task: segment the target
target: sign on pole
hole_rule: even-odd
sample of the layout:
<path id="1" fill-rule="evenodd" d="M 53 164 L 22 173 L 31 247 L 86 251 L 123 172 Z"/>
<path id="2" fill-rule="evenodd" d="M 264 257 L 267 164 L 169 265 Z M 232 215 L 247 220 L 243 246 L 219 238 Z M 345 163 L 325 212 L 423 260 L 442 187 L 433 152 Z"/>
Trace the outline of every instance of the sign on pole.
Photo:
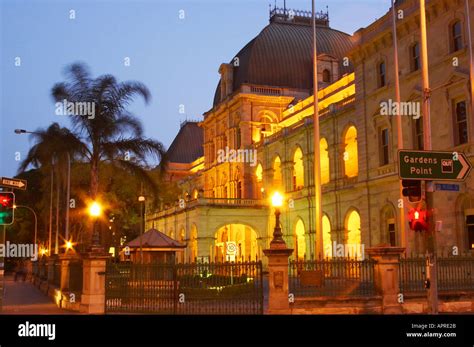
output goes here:
<path id="1" fill-rule="evenodd" d="M 399 150 L 399 175 L 400 179 L 411 180 L 443 180 L 462 181 L 467 177 L 472 167 L 466 157 L 463 153 L 453 152 L 427 151 L 407 150 Z"/>
<path id="2" fill-rule="evenodd" d="M 17 189 L 26 190 L 27 186 L 27 181 L 22 179 L 12 178 L 2 177 L 0 185 L 10 188 Z"/>
<path id="3" fill-rule="evenodd" d="M 235 261 L 235 260 L 237 253 L 238 247 L 236 243 L 237 242 L 229 241 L 231 242 L 226 242 L 226 257 L 227 261 Z"/>

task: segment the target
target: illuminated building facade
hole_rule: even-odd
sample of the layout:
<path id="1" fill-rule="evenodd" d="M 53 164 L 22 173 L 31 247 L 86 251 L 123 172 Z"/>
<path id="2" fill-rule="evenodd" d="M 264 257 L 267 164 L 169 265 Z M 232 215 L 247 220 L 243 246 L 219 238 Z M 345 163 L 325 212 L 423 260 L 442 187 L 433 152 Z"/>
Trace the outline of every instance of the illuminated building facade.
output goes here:
<path id="1" fill-rule="evenodd" d="M 218 67 L 221 78 L 216 90 L 213 108 L 207 112 L 199 126 L 202 131 L 202 154 L 198 151 L 178 165 L 171 160 L 170 168 L 180 167 L 180 183 L 183 193 L 176 205 L 147 214 L 147 224 L 188 245 L 185 256 L 193 260 L 198 257 L 225 258 L 226 242 L 235 242 L 242 257 L 261 257 L 270 240 L 274 225 L 273 211 L 267 200 L 275 189 L 285 194 L 286 203 L 282 209 L 281 222 L 287 244 L 295 250 L 293 257 L 307 257 L 315 254 L 312 116 L 312 31 L 310 14 L 296 11 L 290 16 L 278 8 L 271 11 L 270 23 L 229 62 Z M 422 234 L 408 230 L 406 241 L 401 238 L 399 217 L 403 210 L 399 208 L 396 118 L 380 114 L 381 103 L 394 99 L 393 54 L 390 11 L 386 15 L 351 36 L 330 28 L 328 14 L 317 14 L 318 63 L 323 231 L 325 256 L 331 256 L 336 244 L 363 244 L 366 248 L 378 244 L 404 245 L 407 240 L 410 252 L 422 252 L 424 248 Z M 463 152 L 471 158 L 474 144 L 474 125 L 471 119 L 466 25 L 461 1 L 432 0 L 427 4 L 431 84 L 438 87 L 431 96 L 433 149 Z M 474 242 L 474 198 L 472 177 L 459 184 L 459 192 L 437 192 L 435 196 L 435 219 L 444 221 L 438 237 L 438 249 L 449 252 L 454 245 L 461 251 L 472 249 Z M 415 104 L 421 100 L 421 81 L 417 0 L 405 0 L 396 5 L 405 18 L 398 23 L 401 99 Z M 412 114 L 403 117 L 404 147 L 422 149 L 422 121 Z M 175 141 L 185 142 L 181 130 Z M 169 150 L 174 153 L 183 149 L 172 145 Z M 197 127 L 195 122 L 182 127 Z"/>

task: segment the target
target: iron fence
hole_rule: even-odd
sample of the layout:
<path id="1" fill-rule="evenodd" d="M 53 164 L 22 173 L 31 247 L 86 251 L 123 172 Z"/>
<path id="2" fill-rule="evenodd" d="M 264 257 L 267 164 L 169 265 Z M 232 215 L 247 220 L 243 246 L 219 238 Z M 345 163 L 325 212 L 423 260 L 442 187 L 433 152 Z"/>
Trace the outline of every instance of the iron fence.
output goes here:
<path id="1" fill-rule="evenodd" d="M 438 291 L 474 291 L 474 257 L 469 255 L 462 256 L 438 256 L 436 260 L 438 285 Z M 427 261 L 425 256 L 412 257 L 400 259 L 400 289 L 401 293 L 417 293 L 426 291 L 424 284 L 427 277 L 426 273 Z"/>
<path id="2" fill-rule="evenodd" d="M 249 262 L 171 264 L 152 264 L 108 263 L 106 273 L 106 313 L 141 313 L 164 314 L 263 314 L 263 290 L 262 265 L 260 261 L 249 261 Z"/>
<path id="3" fill-rule="evenodd" d="M 362 260 L 347 258 L 328 258 L 316 260 L 292 260 L 289 264 L 289 290 L 295 297 L 299 296 L 326 297 L 344 296 L 355 297 L 365 297 L 375 295 L 374 270 L 375 261 L 368 259 Z"/>

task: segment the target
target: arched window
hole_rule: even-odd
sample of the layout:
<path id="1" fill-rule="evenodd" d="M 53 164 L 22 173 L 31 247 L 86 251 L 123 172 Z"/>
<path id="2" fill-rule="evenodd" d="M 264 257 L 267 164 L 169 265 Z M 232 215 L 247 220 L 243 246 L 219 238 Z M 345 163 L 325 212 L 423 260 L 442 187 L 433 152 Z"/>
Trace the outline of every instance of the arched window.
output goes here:
<path id="1" fill-rule="evenodd" d="M 193 224 L 192 227 L 190 237 L 190 253 L 189 257 L 191 261 L 191 262 L 195 262 L 198 254 L 198 241 L 197 243 L 198 233 L 197 228 L 195 224 Z"/>
<path id="2" fill-rule="evenodd" d="M 194 200 L 198 198 L 198 191 L 195 187 L 195 189 L 193 189 L 192 194 L 192 199 L 194 199 Z"/>
<path id="3" fill-rule="evenodd" d="M 361 230 L 360 232 L 361 225 L 361 221 L 359 213 L 355 210 L 351 210 L 346 216 L 345 231 L 345 236 L 346 244 L 354 245 L 358 244 L 359 246 L 361 243 Z M 357 255 L 360 256 L 360 254 Z"/>
<path id="4" fill-rule="evenodd" d="M 416 43 L 412 45 L 410 50 L 411 58 L 411 65 L 412 71 L 416 71 L 420 69 L 421 65 L 420 56 L 420 47 L 419 43 Z"/>
<path id="5" fill-rule="evenodd" d="M 326 215 L 323 215 L 322 220 L 323 245 L 324 253 L 324 257 L 326 257 L 331 258 L 332 256 L 333 247 L 332 243 L 331 234 L 331 227 L 329 219 Z"/>
<path id="6" fill-rule="evenodd" d="M 298 219 L 298 220 L 295 226 L 295 241 L 296 259 L 304 259 L 306 251 L 305 229 L 304 224 L 301 219 Z"/>
<path id="7" fill-rule="evenodd" d="M 450 35 L 451 35 L 450 39 L 451 43 L 451 52 L 455 52 L 462 49 L 463 48 L 462 29 L 462 25 L 460 21 L 458 20 L 451 25 Z"/>
<path id="8" fill-rule="evenodd" d="M 281 188 L 282 184 L 282 177 L 281 162 L 280 157 L 277 156 L 274 160 L 273 165 L 274 174 L 273 177 L 273 187 L 276 189 Z"/>
<path id="9" fill-rule="evenodd" d="M 298 190 L 303 188 L 304 186 L 304 171 L 303 158 L 303 154 L 300 148 L 297 148 L 294 154 L 293 159 L 293 190 Z"/>
<path id="10" fill-rule="evenodd" d="M 320 160 L 321 180 L 321 184 L 324 184 L 329 183 L 330 179 L 330 174 L 329 157 L 327 140 L 323 137 L 320 141 Z"/>
<path id="11" fill-rule="evenodd" d="M 323 82 L 328 83 L 332 82 L 331 81 L 331 75 L 329 70 L 328 69 L 324 69 L 323 72 L 322 76 Z"/>
<path id="12" fill-rule="evenodd" d="M 386 68 L 385 61 L 384 63 L 383 61 L 379 63 L 377 67 L 378 79 L 378 87 L 380 88 L 385 86 L 386 84 Z"/>
<path id="13" fill-rule="evenodd" d="M 344 163 L 344 172 L 347 177 L 356 177 L 358 174 L 358 152 L 357 135 L 357 131 L 354 126 L 350 126 L 347 130 L 344 138 L 345 150 L 343 155 Z"/>

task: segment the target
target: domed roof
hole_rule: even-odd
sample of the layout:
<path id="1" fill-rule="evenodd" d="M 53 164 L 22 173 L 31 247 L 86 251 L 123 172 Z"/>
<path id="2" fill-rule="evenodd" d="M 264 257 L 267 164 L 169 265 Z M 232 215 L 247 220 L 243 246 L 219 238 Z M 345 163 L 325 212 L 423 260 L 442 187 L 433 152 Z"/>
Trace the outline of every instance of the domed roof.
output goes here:
<path id="1" fill-rule="evenodd" d="M 268 86 L 293 88 L 311 90 L 313 85 L 312 68 L 312 36 L 313 32 L 310 18 L 303 18 L 304 20 L 285 21 L 271 19 L 269 24 L 234 57 L 229 64 L 233 64 L 235 57 L 239 58 L 239 65 L 233 67 L 233 91 L 237 90 L 244 83 Z M 353 39 L 351 35 L 330 28 L 327 22 L 317 24 L 317 44 L 318 56 L 322 54 L 328 54 L 338 59 L 340 63 L 339 72 L 341 76 L 345 73 L 352 71 L 352 66 L 347 67 L 342 65 L 342 59 L 353 46 Z M 220 85 L 219 81 L 214 98 L 214 106 L 221 102 Z"/>

